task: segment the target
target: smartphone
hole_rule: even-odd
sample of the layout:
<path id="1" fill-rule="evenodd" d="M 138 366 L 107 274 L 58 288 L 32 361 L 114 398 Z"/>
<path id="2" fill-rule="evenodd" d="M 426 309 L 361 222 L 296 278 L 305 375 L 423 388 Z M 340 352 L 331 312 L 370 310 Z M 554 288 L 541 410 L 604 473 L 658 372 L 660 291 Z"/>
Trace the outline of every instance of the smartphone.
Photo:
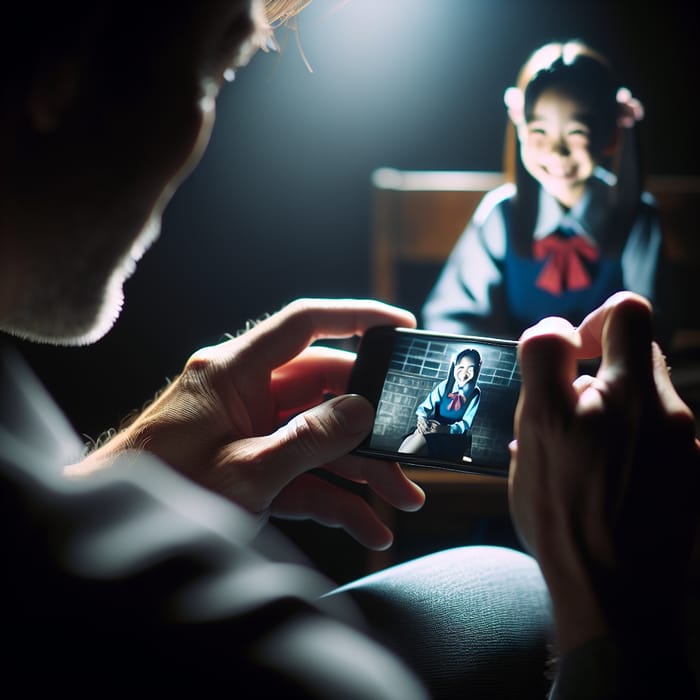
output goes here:
<path id="1" fill-rule="evenodd" d="M 373 431 L 353 453 L 393 461 L 408 465 L 507 477 L 510 458 L 508 446 L 513 437 L 513 420 L 521 384 L 521 377 L 517 360 L 517 341 L 458 335 L 391 327 L 375 327 L 367 331 L 360 340 L 347 392 L 363 395 L 373 403 L 376 413 Z"/>

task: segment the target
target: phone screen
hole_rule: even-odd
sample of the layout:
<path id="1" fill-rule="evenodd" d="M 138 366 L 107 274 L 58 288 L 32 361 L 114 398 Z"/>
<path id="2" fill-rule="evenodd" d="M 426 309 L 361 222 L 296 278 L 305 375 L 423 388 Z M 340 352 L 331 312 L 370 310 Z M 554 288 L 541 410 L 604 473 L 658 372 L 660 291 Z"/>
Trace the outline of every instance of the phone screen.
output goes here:
<path id="1" fill-rule="evenodd" d="M 383 327 L 369 330 L 362 339 L 348 391 L 366 396 L 375 405 L 376 415 L 372 432 L 355 453 L 391 459 L 407 464 L 502 476 L 507 476 L 510 458 L 508 446 L 513 437 L 513 419 L 521 384 L 516 341 L 450 335 Z"/>

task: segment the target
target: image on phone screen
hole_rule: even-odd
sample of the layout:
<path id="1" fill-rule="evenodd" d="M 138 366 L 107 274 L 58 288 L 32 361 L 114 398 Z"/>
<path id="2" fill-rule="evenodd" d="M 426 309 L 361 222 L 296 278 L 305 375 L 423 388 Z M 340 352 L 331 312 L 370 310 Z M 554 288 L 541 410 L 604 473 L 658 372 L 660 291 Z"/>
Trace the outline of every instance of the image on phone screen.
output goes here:
<path id="1" fill-rule="evenodd" d="M 510 459 L 508 446 L 513 437 L 513 419 L 521 382 L 515 341 L 449 335 L 399 329 L 380 328 L 369 331 L 362 340 L 350 389 L 366 396 L 375 404 L 376 416 L 372 432 L 357 451 L 362 454 L 393 459 L 408 464 L 506 476 Z"/>

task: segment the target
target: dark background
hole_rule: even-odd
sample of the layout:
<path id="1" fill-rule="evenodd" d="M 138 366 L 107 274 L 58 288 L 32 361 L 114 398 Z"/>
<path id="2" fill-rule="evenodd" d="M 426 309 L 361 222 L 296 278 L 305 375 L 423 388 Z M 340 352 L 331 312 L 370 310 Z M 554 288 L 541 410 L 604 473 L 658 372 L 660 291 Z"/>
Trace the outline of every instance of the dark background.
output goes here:
<path id="1" fill-rule="evenodd" d="M 127 306 L 112 333 L 90 348 L 56 348 L 18 344 L 80 432 L 94 437 L 151 396 L 171 376 L 177 372 L 194 349 L 299 296 L 368 296 L 369 286 L 370 176 L 375 168 L 499 170 L 506 118 L 501 95 L 528 54 L 544 41 L 579 37 L 608 54 L 622 79 L 647 107 L 644 131 L 649 171 L 658 174 L 698 174 L 697 50 L 700 34 L 693 1 L 673 0 L 646 2 L 583 0 L 316 0 L 300 17 L 300 42 L 314 72 L 307 70 L 293 33 L 279 29 L 280 54 L 258 55 L 221 94 L 212 142 L 201 164 L 180 189 L 165 215 L 162 238 L 141 262 L 138 273 L 127 283 Z"/>
<path id="2" fill-rule="evenodd" d="M 219 102 L 217 123 L 207 155 L 173 200 L 165 216 L 162 237 L 142 261 L 136 275 L 128 282 L 126 308 L 112 333 L 90 348 L 56 348 L 20 345 L 79 431 L 94 436 L 151 396 L 181 366 L 192 350 L 299 296 L 367 296 L 369 290 L 370 175 L 375 168 L 500 170 L 505 117 L 501 96 L 529 52 L 547 40 L 580 37 L 606 53 L 617 67 L 621 78 L 646 105 L 644 132 L 649 172 L 671 174 L 698 174 L 697 50 L 700 33 L 691 1 L 667 0 L 662 2 L 527 0 L 316 0 L 300 17 L 300 42 L 314 72 L 307 70 L 293 34 L 286 30 L 276 32 L 283 53 L 258 55 L 223 92 Z"/>

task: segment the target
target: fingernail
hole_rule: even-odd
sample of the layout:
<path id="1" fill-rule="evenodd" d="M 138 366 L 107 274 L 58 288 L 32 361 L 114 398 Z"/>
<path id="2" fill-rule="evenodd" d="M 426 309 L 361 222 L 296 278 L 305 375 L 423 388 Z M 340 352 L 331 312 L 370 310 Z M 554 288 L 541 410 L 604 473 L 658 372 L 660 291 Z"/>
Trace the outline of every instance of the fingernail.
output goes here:
<path id="1" fill-rule="evenodd" d="M 332 409 L 337 418 L 340 425 L 350 434 L 366 434 L 371 427 L 373 419 L 373 415 L 371 407 L 368 401 L 364 398 L 358 395 L 348 395 L 337 398 L 332 406 Z"/>

